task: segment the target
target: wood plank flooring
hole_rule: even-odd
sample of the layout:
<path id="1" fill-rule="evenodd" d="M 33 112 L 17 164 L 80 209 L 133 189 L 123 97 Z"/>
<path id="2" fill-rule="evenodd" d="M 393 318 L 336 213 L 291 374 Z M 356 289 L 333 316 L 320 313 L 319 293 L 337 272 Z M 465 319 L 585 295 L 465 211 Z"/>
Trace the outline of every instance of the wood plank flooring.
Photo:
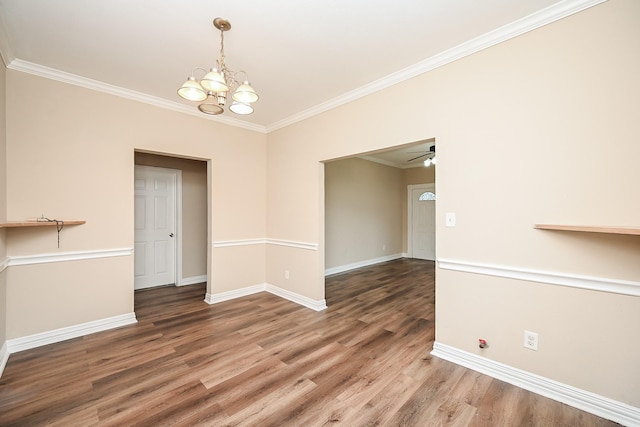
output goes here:
<path id="1" fill-rule="evenodd" d="M 0 425 L 5 426 L 130 426 L 332 426 L 610 426 L 615 424 L 429 355 L 434 341 L 434 262 L 401 259 L 326 278 L 327 311 L 316 312 L 265 292 L 213 305 L 204 303 L 205 285 L 157 288 L 135 293 L 137 324 L 13 354 L 0 381 Z"/>

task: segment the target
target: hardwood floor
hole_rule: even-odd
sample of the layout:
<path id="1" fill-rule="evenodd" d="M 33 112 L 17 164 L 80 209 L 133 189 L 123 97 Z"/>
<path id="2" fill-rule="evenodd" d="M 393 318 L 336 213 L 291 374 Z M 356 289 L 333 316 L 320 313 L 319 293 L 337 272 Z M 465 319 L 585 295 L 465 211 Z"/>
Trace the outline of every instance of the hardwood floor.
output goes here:
<path id="1" fill-rule="evenodd" d="M 135 301 L 137 324 L 11 355 L 0 382 L 0 425 L 114 426 L 118 425 L 179 426 L 321 426 L 332 425 L 355 426 L 608 426 L 616 424 L 429 355 L 434 337 L 434 265 L 430 261 L 404 260 L 393 261 L 327 278 L 326 293 L 328 309 L 318 313 L 265 292 L 213 305 L 204 303 L 205 285 L 158 288 L 136 292 Z"/>

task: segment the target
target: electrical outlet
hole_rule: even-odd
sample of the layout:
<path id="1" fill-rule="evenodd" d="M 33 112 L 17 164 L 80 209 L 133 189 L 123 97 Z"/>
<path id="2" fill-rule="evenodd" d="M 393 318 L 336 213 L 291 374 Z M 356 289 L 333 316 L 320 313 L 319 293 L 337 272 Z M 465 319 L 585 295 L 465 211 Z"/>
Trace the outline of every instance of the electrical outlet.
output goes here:
<path id="1" fill-rule="evenodd" d="M 287 281 L 290 277 L 290 273 L 289 270 L 285 270 L 284 275 L 284 276 Z"/>
<path id="2" fill-rule="evenodd" d="M 538 349 L 538 334 L 534 332 L 526 331 L 525 329 L 524 334 L 524 347 L 532 350 L 537 351 Z"/>

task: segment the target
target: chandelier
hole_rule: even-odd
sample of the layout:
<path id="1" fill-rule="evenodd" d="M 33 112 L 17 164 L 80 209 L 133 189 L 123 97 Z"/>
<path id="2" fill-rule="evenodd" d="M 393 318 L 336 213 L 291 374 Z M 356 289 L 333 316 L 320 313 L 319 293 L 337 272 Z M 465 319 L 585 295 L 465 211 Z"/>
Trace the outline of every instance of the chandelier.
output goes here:
<path id="1" fill-rule="evenodd" d="M 208 71 L 203 68 L 195 67 L 186 82 L 178 89 L 178 93 L 181 97 L 190 101 L 201 102 L 198 108 L 202 113 L 213 115 L 221 114 L 224 110 L 228 93 L 232 92 L 232 102 L 229 108 L 233 113 L 244 115 L 253 113 L 252 103 L 258 101 L 258 96 L 249 83 L 247 73 L 243 71 L 234 72 L 226 66 L 224 48 L 224 32 L 231 29 L 231 24 L 224 18 L 214 18 L 213 24 L 220 32 L 220 50 L 219 57 L 216 62 L 216 66 Z M 199 81 L 195 76 L 196 71 L 204 71 L 204 76 Z M 238 79 L 240 74 L 245 75 L 243 80 Z"/>

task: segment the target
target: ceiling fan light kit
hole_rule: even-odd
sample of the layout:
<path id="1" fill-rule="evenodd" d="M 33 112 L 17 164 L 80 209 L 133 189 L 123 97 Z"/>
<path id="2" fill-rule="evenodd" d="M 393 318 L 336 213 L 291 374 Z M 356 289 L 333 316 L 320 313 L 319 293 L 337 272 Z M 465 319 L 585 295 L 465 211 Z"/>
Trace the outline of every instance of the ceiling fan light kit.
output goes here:
<path id="1" fill-rule="evenodd" d="M 231 24 L 225 18 L 215 18 L 212 23 L 220 32 L 220 53 L 215 66 L 208 71 L 200 67 L 195 67 L 186 81 L 177 91 L 179 96 L 192 102 L 202 102 L 198 107 L 199 111 L 206 114 L 214 115 L 223 114 L 228 92 L 234 91 L 231 97 L 233 101 L 229 108 L 232 112 L 242 115 L 252 114 L 254 110 L 251 104 L 257 101 L 259 97 L 248 81 L 247 73 L 243 71 L 236 72 L 228 68 L 225 63 L 224 42 L 224 32 L 231 30 Z M 204 71 L 204 76 L 199 81 L 195 76 L 196 71 Z M 240 80 L 238 74 L 243 74 L 246 79 Z"/>
<path id="2" fill-rule="evenodd" d="M 426 159 L 423 163 L 425 167 L 430 167 L 428 166 L 434 165 L 437 163 L 436 158 L 437 157 L 434 157 Z"/>

